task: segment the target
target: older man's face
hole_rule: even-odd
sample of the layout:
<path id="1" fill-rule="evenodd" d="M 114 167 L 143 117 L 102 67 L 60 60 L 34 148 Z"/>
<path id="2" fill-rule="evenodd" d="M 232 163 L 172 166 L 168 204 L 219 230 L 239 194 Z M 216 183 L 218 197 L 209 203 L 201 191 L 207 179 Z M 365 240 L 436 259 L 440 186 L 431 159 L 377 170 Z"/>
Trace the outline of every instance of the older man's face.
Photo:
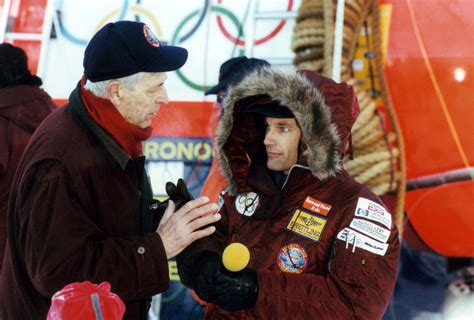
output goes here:
<path id="1" fill-rule="evenodd" d="M 129 89 L 125 86 L 121 85 L 120 94 L 120 102 L 116 107 L 126 121 L 138 127 L 143 128 L 149 127 L 160 108 L 160 105 L 168 103 L 168 98 L 166 89 L 164 85 L 166 78 L 167 78 L 166 73 L 145 73 L 144 75 L 132 89 Z"/>
<path id="2" fill-rule="evenodd" d="M 281 171 L 287 174 L 290 168 L 297 162 L 298 156 L 298 147 L 301 135 L 301 131 L 294 118 L 277 118 L 265 117 L 266 131 L 264 142 L 266 148 L 267 158 L 267 166 L 270 170 L 277 171 Z"/>

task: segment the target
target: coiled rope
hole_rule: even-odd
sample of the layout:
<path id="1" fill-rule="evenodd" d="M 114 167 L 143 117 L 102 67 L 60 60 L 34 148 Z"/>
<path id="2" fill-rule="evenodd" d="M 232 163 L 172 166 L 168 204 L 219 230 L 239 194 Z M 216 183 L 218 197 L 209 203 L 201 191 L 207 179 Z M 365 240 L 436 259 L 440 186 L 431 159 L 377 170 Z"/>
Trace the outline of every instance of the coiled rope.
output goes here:
<path id="1" fill-rule="evenodd" d="M 379 6 L 376 0 L 346 0 L 344 12 L 344 29 L 342 55 L 341 76 L 342 80 L 354 86 L 360 104 L 361 112 L 352 129 L 352 143 L 354 159 L 344 158 L 344 167 L 357 181 L 367 186 L 377 195 L 396 194 L 395 221 L 402 235 L 405 190 L 406 186 L 405 164 L 402 138 L 396 117 L 388 94 L 383 72 Z M 292 48 L 295 53 L 293 63 L 300 69 L 309 69 L 330 76 L 332 68 L 332 58 L 335 18 L 334 10 L 337 0 L 303 0 L 298 12 L 292 40 Z M 370 31 L 366 38 L 366 45 L 368 49 L 365 53 L 365 57 L 369 63 L 371 79 L 355 77 L 352 65 L 359 48 L 359 36 L 362 31 L 366 32 Z"/>

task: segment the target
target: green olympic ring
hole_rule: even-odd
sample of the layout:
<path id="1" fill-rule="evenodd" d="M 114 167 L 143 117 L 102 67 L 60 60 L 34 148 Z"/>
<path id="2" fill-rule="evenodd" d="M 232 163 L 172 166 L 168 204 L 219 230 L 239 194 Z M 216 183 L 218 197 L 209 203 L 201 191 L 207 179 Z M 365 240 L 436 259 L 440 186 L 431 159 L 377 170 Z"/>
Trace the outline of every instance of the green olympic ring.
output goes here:
<path id="1" fill-rule="evenodd" d="M 176 45 L 177 43 L 178 36 L 185 24 L 189 22 L 194 17 L 199 14 L 200 10 L 195 10 L 188 15 L 178 26 L 173 36 L 171 41 L 171 45 Z M 230 11 L 221 7 L 211 6 L 211 12 L 217 12 L 226 15 L 234 24 L 237 28 L 237 30 L 240 30 L 241 26 L 240 22 L 234 14 Z M 193 82 L 186 77 L 184 75 L 180 70 L 176 70 L 178 77 L 187 85 L 195 90 L 204 92 L 209 88 L 206 86 L 200 85 Z M 239 54 L 242 55 L 245 53 L 241 50 Z"/>

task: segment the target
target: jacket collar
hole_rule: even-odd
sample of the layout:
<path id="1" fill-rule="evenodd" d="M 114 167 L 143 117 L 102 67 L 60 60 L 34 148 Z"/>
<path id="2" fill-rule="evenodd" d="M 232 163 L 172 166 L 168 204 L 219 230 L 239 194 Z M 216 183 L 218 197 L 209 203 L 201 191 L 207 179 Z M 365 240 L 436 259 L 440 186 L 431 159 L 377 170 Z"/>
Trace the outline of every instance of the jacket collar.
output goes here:
<path id="1" fill-rule="evenodd" d="M 72 110 L 79 118 L 82 123 L 89 129 L 92 134 L 103 146 L 117 162 L 123 170 L 127 165 L 131 158 L 119 145 L 116 141 L 105 132 L 98 124 L 93 121 L 87 113 L 81 99 L 80 92 L 80 81 L 76 88 L 72 92 L 69 98 L 69 106 Z"/>

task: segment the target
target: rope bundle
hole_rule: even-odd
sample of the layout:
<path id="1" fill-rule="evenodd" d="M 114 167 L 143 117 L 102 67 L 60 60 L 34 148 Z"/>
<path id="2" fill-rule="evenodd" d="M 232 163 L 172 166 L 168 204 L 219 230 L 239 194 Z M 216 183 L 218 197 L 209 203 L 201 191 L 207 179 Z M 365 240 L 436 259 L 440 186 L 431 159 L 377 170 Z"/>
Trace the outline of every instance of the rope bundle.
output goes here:
<path id="1" fill-rule="evenodd" d="M 325 34 L 324 11 L 324 0 L 307 0 L 302 2 L 297 14 L 296 23 L 292 40 L 292 49 L 295 53 L 295 57 L 293 63 L 301 69 L 313 70 L 322 73 L 324 65 L 324 53 L 328 46 L 327 37 Z"/>
<path id="2" fill-rule="evenodd" d="M 405 185 L 405 167 L 403 153 L 403 144 L 396 119 L 385 86 L 382 68 L 379 11 L 377 0 L 345 0 L 341 75 L 341 79 L 354 86 L 359 101 L 361 112 L 352 129 L 352 135 L 354 159 L 344 158 L 344 167 L 357 181 L 365 185 L 378 195 L 383 195 L 389 193 L 395 193 L 397 197 L 397 206 L 395 210 L 396 222 L 401 234 L 402 228 Z M 334 9 L 338 0 L 303 0 L 298 12 L 292 42 L 292 48 L 295 53 L 293 62 L 300 69 L 308 69 L 330 76 L 332 68 L 335 15 Z M 368 57 L 370 63 L 375 65 L 371 70 L 377 89 L 367 85 L 368 79 L 355 78 L 352 66 L 358 47 L 359 34 L 365 29 L 365 25 L 369 27 L 371 34 L 367 41 L 367 46 L 372 49 Z M 377 106 L 377 98 L 382 99 L 383 106 Z"/>

